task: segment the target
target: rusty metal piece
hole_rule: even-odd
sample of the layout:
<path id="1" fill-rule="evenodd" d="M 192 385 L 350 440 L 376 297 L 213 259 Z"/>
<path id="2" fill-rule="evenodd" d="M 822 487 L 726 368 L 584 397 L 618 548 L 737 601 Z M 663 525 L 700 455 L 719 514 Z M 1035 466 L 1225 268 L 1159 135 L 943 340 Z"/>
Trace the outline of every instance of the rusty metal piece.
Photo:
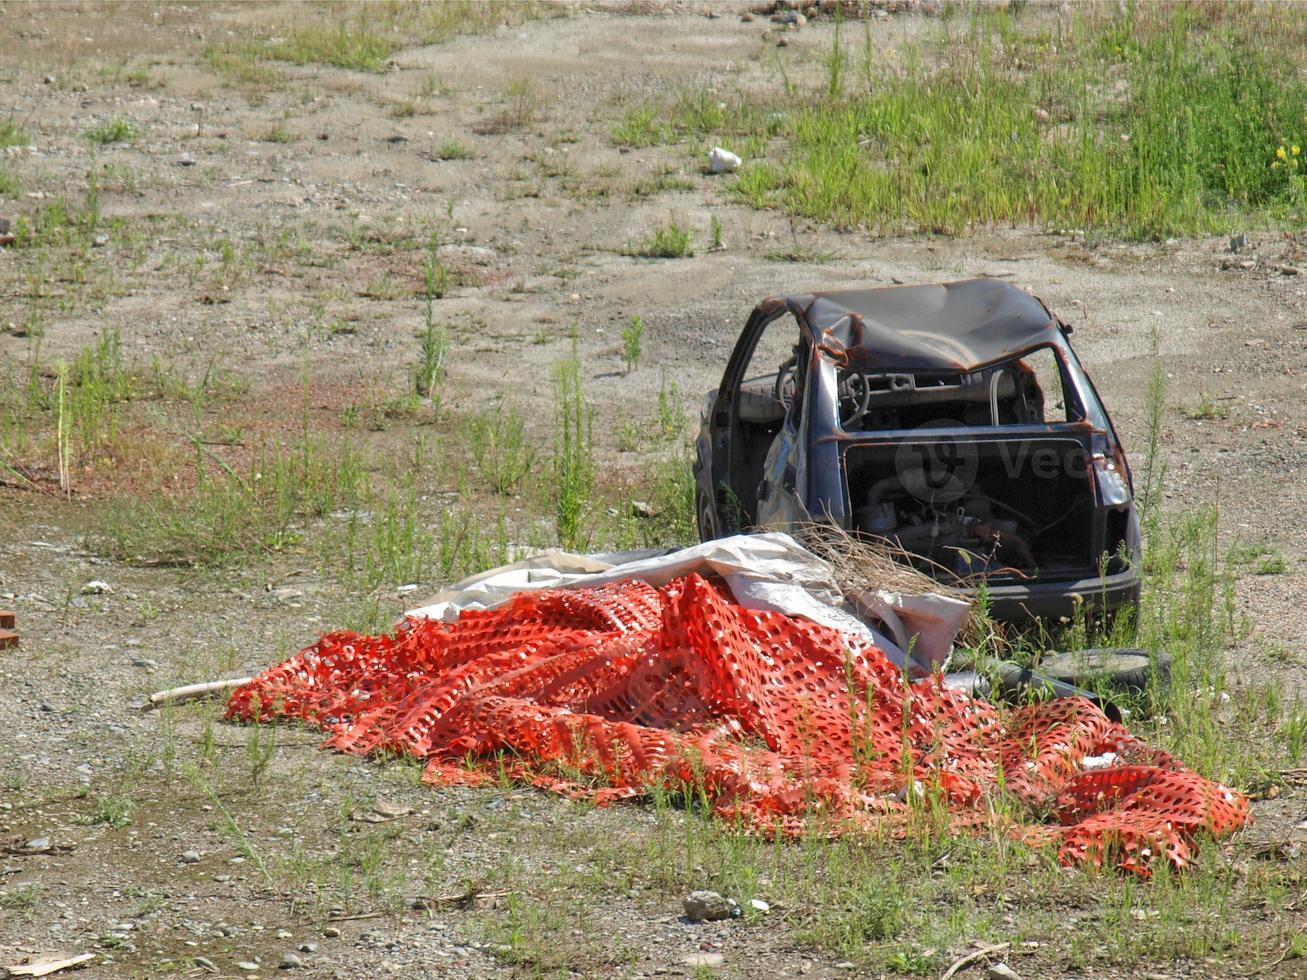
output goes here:
<path id="1" fill-rule="evenodd" d="M 15 628 L 16 618 L 14 611 L 0 610 L 0 650 L 18 646 L 19 642 L 19 635 Z"/>

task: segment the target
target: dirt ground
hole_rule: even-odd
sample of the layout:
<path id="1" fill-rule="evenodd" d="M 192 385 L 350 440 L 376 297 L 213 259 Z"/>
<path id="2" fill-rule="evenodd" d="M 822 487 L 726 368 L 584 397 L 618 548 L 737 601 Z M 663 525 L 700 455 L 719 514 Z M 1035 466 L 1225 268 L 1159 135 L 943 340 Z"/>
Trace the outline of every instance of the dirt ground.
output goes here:
<path id="1" fill-rule="evenodd" d="M 623 151 L 609 135 L 625 108 L 683 87 L 713 91 L 774 87 L 778 57 L 795 80 L 815 74 L 830 25 L 810 23 L 781 48 L 727 4 L 639 13 L 586 10 L 398 52 L 385 74 L 276 64 L 276 79 L 245 83 L 215 71 L 204 51 L 306 10 L 244 6 L 0 4 L 0 113 L 20 121 L 32 145 L 9 149 L 23 187 L 0 211 L 14 219 L 57 194 L 84 195 L 89 167 L 109 164 L 99 206 L 125 230 L 93 251 L 90 298 L 49 306 L 41 357 L 69 357 L 115 325 L 129 359 L 163 358 L 194 373 L 215 362 L 248 382 L 247 413 L 273 429 L 284 420 L 286 392 L 312 374 L 314 425 L 332 426 L 349 393 L 400 383 L 417 356 L 419 261 L 411 251 L 351 250 L 348 243 L 437 226 L 456 285 L 437 310 L 456 330 L 444 401 L 451 412 L 476 410 L 493 392 L 510 391 L 547 439 L 551 364 L 576 341 L 606 463 L 627 466 L 609 431 L 622 419 L 648 419 L 668 378 L 676 382 L 688 417 L 717 380 L 749 308 L 770 292 L 992 275 L 1028 286 L 1075 326 L 1074 341 L 1130 451 L 1138 455 L 1154 344 L 1166 368 L 1171 406 L 1163 430 L 1169 507 L 1218 503 L 1223 540 L 1263 545 L 1286 558 L 1287 571 L 1240 578 L 1236 602 L 1251 631 L 1229 654 L 1241 673 L 1281 679 L 1286 696 L 1307 690 L 1307 468 L 1307 279 L 1277 271 L 1293 244 L 1274 232 L 1248 235 L 1253 268 L 1220 268 L 1227 239 L 1125 244 L 1000 229 L 956 239 L 871 239 L 744 207 L 688 146 Z M 626 839 L 655 817 L 637 807 L 598 811 L 524 791 L 432 791 L 417 785 L 414 769 L 317 753 L 312 733 L 281 728 L 258 798 L 241 812 L 248 848 L 234 842 L 227 801 L 178 769 L 201 745 L 231 769 L 256 769 L 247 731 L 220 723 L 217 702 L 166 713 L 141 712 L 143 694 L 172 684 L 259 671 L 333 624 L 345 595 L 301 554 L 213 571 L 129 566 L 101 558 L 82 536 L 110 487 L 90 477 L 74 501 L 0 486 L 0 605 L 16 609 L 23 645 L 0 654 L 0 841 L 15 846 L 0 858 L 0 965 L 30 954 L 96 952 L 82 976 L 204 975 L 203 956 L 223 975 L 273 974 L 288 952 L 313 976 L 694 975 L 687 955 L 721 953 L 720 975 L 851 976 L 840 957 L 804 946 L 784 919 L 693 926 L 680 919 L 680 895 L 629 883 L 591 856 L 596 842 Z M 364 848 L 353 868 L 375 900 L 344 909 L 345 921 L 306 905 L 263 869 L 262 853 L 305 853 L 359 827 L 410 856 L 410 868 L 373 872 Z M 572 908 L 576 957 L 530 962 L 504 954 L 504 906 L 493 881 L 506 861 L 541 882 L 588 880 L 595 899 Z M 34 274 L 58 297 L 75 290 L 6 248 L 0 251 L 0 361 L 27 364 L 34 340 L 19 330 Z M 671 214 L 694 230 L 698 255 L 658 261 L 622 253 Z M 1302 789 L 1254 808 L 1262 822 L 1248 834 L 1287 834 L 1307 806 Z M 92 809 L 131 774 L 135 806 L 129 823 L 93 819 Z M 635 314 L 645 322 L 645 357 L 629 376 L 622 369 L 619 330 Z M 83 132 L 116 116 L 132 122 L 138 138 L 89 150 Z M 920 13 L 876 19 L 873 36 L 887 49 L 921 28 Z M 459 891 L 477 881 L 490 896 L 412 909 L 405 904 Z M 1023 975 L 1060 975 L 1058 952 L 1050 949 L 1024 966 Z M 363 821 L 377 799 L 412 810 L 372 826 Z M 795 243 L 829 262 L 774 261 L 768 255 Z M 1212 975 L 1201 962 L 1162 968 L 1160 974 Z M 218 273 L 222 241 L 237 248 L 236 268 Z M 720 219 L 724 249 L 708 252 L 710 218 Z M 439 159 L 449 140 L 471 150 L 466 159 Z M 48 837 L 49 851 L 26 853 L 31 839 Z M 83 594 L 92 579 L 113 591 Z"/>

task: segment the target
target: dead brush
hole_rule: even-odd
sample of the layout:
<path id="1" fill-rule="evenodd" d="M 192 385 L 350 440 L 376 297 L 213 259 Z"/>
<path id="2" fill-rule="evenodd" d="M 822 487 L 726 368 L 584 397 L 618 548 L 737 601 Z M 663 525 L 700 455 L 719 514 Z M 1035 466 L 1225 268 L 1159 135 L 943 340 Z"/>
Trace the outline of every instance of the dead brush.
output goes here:
<path id="1" fill-rule="evenodd" d="M 886 539 L 853 535 L 838 526 L 813 522 L 799 525 L 792 535 L 805 547 L 830 565 L 836 582 L 845 596 L 852 596 L 867 590 L 881 589 L 912 594 L 932 592 L 961 596 L 958 590 L 919 571 L 907 563 L 908 553 Z"/>
<path id="2" fill-rule="evenodd" d="M 792 532 L 798 542 L 829 565 L 834 579 L 842 594 L 849 600 L 868 590 L 884 590 L 910 594 L 935 593 L 966 599 L 971 598 L 961 590 L 967 583 L 942 567 L 939 579 L 933 578 L 912 566 L 909 559 L 922 560 L 884 538 L 854 535 L 835 525 L 812 522 L 798 525 Z M 957 645 L 1003 659 L 1005 653 L 1013 649 L 1017 641 L 1006 626 L 990 617 L 985 607 L 982 590 L 980 601 L 973 600 L 971 613 L 958 634 Z"/>

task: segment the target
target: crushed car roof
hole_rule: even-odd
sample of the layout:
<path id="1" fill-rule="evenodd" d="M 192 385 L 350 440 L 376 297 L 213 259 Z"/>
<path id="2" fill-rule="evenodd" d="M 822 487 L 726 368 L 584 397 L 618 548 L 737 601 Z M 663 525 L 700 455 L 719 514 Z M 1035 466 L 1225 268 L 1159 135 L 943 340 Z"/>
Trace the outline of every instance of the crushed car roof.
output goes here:
<path id="1" fill-rule="evenodd" d="M 1015 286 L 993 279 L 975 279 L 947 283 L 819 292 L 785 296 L 786 305 L 808 321 L 821 353 L 839 365 L 869 371 L 971 370 L 1017 356 L 1055 341 L 1059 323 L 1038 298 Z"/>

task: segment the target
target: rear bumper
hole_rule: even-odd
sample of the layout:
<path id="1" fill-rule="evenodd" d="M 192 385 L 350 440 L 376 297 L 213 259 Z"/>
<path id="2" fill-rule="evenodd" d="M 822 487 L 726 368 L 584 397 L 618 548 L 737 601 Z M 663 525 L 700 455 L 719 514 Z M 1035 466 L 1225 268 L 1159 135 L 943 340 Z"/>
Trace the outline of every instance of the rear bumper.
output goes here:
<path id="1" fill-rule="evenodd" d="M 990 612 L 997 621 L 1020 622 L 1033 619 L 1072 620 L 1082 611 L 1094 615 L 1113 614 L 1124 606 L 1137 607 L 1141 588 L 1139 574 L 1134 567 L 1110 576 L 1097 576 L 1074 581 L 1036 582 L 1007 585 L 992 585 L 987 589 Z"/>

